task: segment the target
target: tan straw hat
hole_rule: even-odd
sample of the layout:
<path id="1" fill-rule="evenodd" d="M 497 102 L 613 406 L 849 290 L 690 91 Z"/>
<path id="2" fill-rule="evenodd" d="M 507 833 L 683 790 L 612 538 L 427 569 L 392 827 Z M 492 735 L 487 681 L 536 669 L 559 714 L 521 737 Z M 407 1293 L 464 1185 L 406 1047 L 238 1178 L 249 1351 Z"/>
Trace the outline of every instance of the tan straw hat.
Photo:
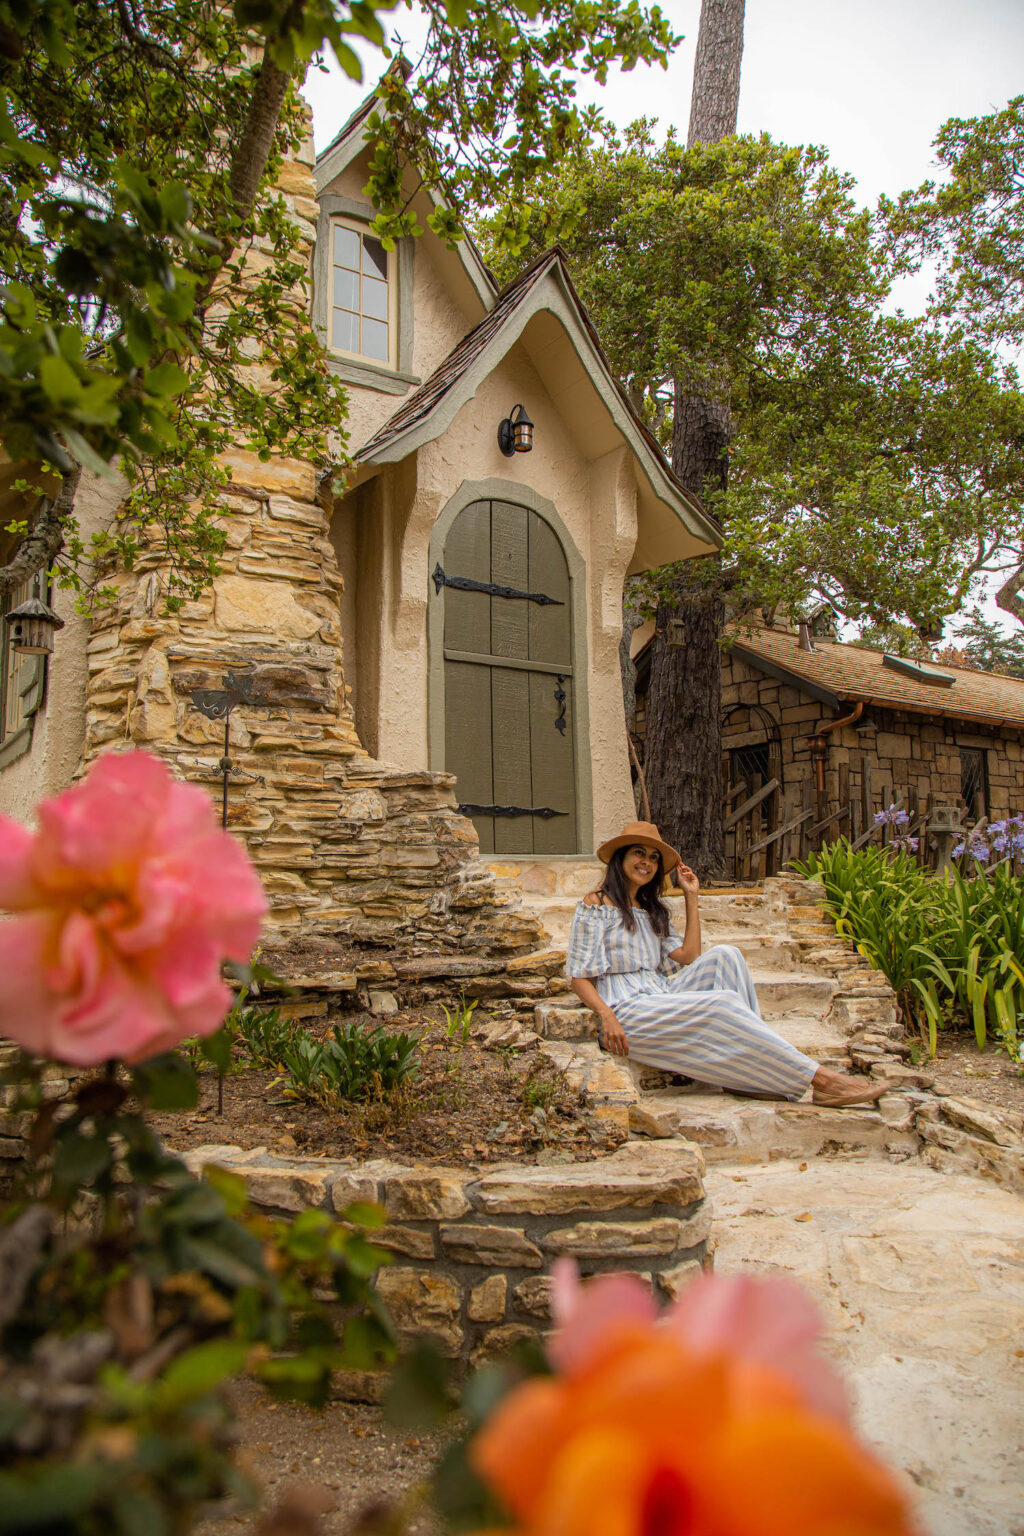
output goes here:
<path id="1" fill-rule="evenodd" d="M 675 849 L 661 839 L 657 827 L 651 823 L 637 821 L 626 825 L 621 834 L 603 843 L 597 850 L 598 859 L 607 864 L 615 850 L 636 844 L 653 845 L 662 856 L 662 873 L 667 874 L 681 862 L 681 857 Z"/>

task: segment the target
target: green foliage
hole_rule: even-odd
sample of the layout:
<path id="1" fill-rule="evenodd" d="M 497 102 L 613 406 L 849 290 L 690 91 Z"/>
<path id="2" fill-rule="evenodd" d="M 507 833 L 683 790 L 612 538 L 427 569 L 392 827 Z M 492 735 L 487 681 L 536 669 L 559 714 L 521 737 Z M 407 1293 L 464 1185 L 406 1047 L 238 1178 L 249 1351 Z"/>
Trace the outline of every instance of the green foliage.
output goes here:
<path id="1" fill-rule="evenodd" d="M 474 1013 L 478 1005 L 477 999 L 467 1004 L 464 998 L 460 998 L 459 1004 L 451 1009 L 442 1004 L 442 1011 L 445 1019 L 446 1035 L 449 1042 L 464 1048 L 468 1042 L 472 1027 Z"/>
<path id="2" fill-rule="evenodd" d="M 238 1037 L 245 1048 L 253 1065 L 259 1068 L 267 1068 L 279 1065 L 292 1034 L 292 1026 L 281 1018 L 279 1007 L 244 1006 L 239 1010 L 237 1023 Z"/>
<path id="3" fill-rule="evenodd" d="M 444 1015 L 446 1036 L 450 1048 L 445 1060 L 445 1070 L 456 1083 L 461 1084 L 462 1058 L 471 1033 L 474 1013 L 478 1005 L 476 1000 L 467 1004 L 465 998 L 461 997 L 458 1006 L 451 1009 L 442 1004 L 442 1011 Z"/>
<path id="4" fill-rule="evenodd" d="M 944 124 L 935 143 L 938 163 L 947 174 L 941 182 L 930 181 L 893 203 L 883 203 L 883 210 L 915 266 L 928 259 L 939 264 L 935 303 L 942 312 L 975 328 L 989 340 L 1024 343 L 1024 96 L 1016 96 L 1003 109 L 975 119 L 952 118 Z"/>
<path id="5" fill-rule="evenodd" d="M 310 60 L 328 43 L 354 79 L 362 72 L 349 40 L 360 37 L 388 55 L 381 18 L 394 4 L 238 0 L 233 8 L 200 0 L 132 0 L 131 5 L 76 5 L 73 0 L 0 0 L 0 202 L 0 268 L 7 279 L 0 309 L 0 440 L 14 460 L 74 474 L 79 464 L 98 471 L 118 457 L 132 487 L 115 525 L 84 544 L 69 507 L 53 513 L 33 558 L 36 570 L 59 554 L 58 580 L 81 588 L 79 563 L 86 553 L 105 571 L 115 563 L 131 568 L 142 542 L 163 548 L 165 599 L 172 610 L 210 582 L 225 541 L 218 517 L 230 476 L 222 460 L 228 450 L 282 454 L 330 469 L 340 467 L 337 435 L 346 415 L 345 397 L 309 324 L 307 240 L 282 196 L 271 191 L 282 157 L 302 140 L 305 113 L 296 90 Z M 576 109 L 570 63 L 603 79 L 611 62 L 663 61 L 675 38 L 661 14 L 629 0 L 541 0 L 511 7 L 496 0 L 428 1 L 429 39 L 419 69 L 396 68 L 382 81 L 370 128 L 377 138 L 370 186 L 385 241 L 420 231 L 402 185 L 402 160 L 413 159 L 426 185 L 447 198 L 512 196 L 544 156 L 587 141 L 600 116 Z M 453 240 L 462 233 L 449 207 L 429 216 L 438 234 Z"/>
<path id="6" fill-rule="evenodd" d="M 925 1034 L 934 1055 L 938 1029 L 952 1025 L 971 1028 L 982 1051 L 992 1037 L 1017 1060 L 1020 1052 L 1018 1020 L 1024 1013 L 1024 880 L 1006 863 L 967 879 L 958 869 L 948 877 L 928 873 L 906 856 L 869 847 L 854 853 L 845 838 L 793 866 L 800 873 L 822 882 L 837 933 L 851 941 L 889 979 L 905 1016 Z"/>
<path id="7" fill-rule="evenodd" d="M 351 1022 L 335 1026 L 330 1037 L 322 1041 L 303 1028 L 295 1028 L 282 1046 L 276 1063 L 288 1074 L 286 1093 L 329 1109 L 338 1107 L 340 1101 L 357 1101 L 389 1095 L 416 1076 L 419 1037 L 404 1032 L 391 1034 L 378 1025 L 368 1028 Z"/>
<path id="8" fill-rule="evenodd" d="M 617 140 L 540 175 L 528 211 L 529 255 L 559 237 L 607 348 L 637 407 L 666 450 L 672 450 L 679 407 L 694 395 L 714 402 L 728 440 L 726 485 L 712 474 L 703 497 L 725 529 L 724 568 L 708 566 L 705 579 L 726 585 L 734 611 L 780 606 L 794 611 L 823 598 L 846 618 L 926 630 L 961 607 L 978 575 L 1020 557 L 1019 505 L 1024 494 L 1024 401 L 1017 376 L 987 345 L 931 314 L 915 320 L 891 311 L 892 283 L 907 267 L 906 247 L 888 221 L 857 208 L 851 178 L 832 167 L 823 151 L 742 136 L 688 149 L 641 121 Z M 490 212 L 481 222 L 481 236 L 505 277 L 517 267 L 503 250 L 502 214 Z M 675 571 L 669 566 L 641 593 L 650 609 L 670 597 Z"/>
<path id="9" fill-rule="evenodd" d="M 897 622 L 886 624 L 869 624 L 862 627 L 859 634 L 848 642 L 856 646 L 883 651 L 889 654 L 931 662 L 932 654 L 930 645 L 911 626 Z"/>
<path id="10" fill-rule="evenodd" d="M 232 1415 L 222 1388 L 244 1369 L 280 1396 L 322 1404 L 333 1369 L 363 1365 L 391 1354 L 393 1333 L 370 1285 L 383 1256 L 357 1227 L 379 1225 L 380 1212 L 352 1209 L 344 1228 L 316 1209 L 282 1222 L 251 1211 L 242 1179 L 212 1166 L 198 1179 L 163 1148 L 146 1122 L 146 1109 L 181 1103 L 186 1066 L 173 1055 L 135 1069 L 130 1086 L 113 1075 L 83 1079 L 67 1103 L 46 1102 L 35 1110 L 24 1186 L 0 1217 L 0 1263 L 9 1280 L 0 1303 L 0 1532 L 74 1536 L 185 1532 L 209 1502 L 231 1495 L 252 1499 L 255 1491 L 235 1463 Z M 27 1063 L 17 1075 L 25 1105 L 40 1104 L 39 1068 Z M 315 1298 L 326 1290 L 337 1299 L 331 1309 Z"/>
<path id="11" fill-rule="evenodd" d="M 950 641 L 934 654 L 936 662 L 967 667 L 1013 677 L 1024 678 L 1024 636 L 1020 633 L 1007 634 L 996 622 L 986 619 L 980 608 L 974 608 L 958 624 Z"/>

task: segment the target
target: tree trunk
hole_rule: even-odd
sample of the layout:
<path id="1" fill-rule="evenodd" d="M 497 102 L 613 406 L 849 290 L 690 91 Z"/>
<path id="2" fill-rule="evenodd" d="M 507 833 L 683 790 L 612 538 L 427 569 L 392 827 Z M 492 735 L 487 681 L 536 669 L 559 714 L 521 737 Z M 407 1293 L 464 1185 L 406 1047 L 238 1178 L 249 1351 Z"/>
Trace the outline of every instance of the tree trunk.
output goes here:
<path id="1" fill-rule="evenodd" d="M 694 79 L 688 135 L 688 148 L 698 143 L 711 144 L 736 132 L 743 39 L 745 0 L 703 0 L 694 67 Z"/>
<path id="2" fill-rule="evenodd" d="M 659 607 L 648 697 L 645 767 L 653 819 L 703 880 L 725 873 L 721 791 L 721 636 L 724 620 L 720 561 L 689 562 L 673 586 L 673 600 Z M 688 144 L 710 143 L 735 132 L 743 40 L 744 0 L 703 0 L 695 63 Z M 693 395 L 679 379 L 675 382 L 672 459 L 676 474 L 690 493 L 702 499 L 709 486 L 726 488 L 730 424 L 728 402 Z M 677 620 L 673 643 L 669 645 L 669 620 Z"/>

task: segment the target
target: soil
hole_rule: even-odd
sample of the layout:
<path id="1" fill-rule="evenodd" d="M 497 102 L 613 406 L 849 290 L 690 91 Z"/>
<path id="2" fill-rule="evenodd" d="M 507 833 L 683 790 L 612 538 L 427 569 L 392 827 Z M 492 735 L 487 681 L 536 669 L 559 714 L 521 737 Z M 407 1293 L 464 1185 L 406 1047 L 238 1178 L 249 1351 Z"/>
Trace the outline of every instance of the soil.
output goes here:
<path id="1" fill-rule="evenodd" d="M 990 1049 L 983 1053 L 979 1051 L 972 1036 L 958 1035 L 939 1035 L 937 1056 L 932 1060 L 922 1057 L 921 1067 L 934 1074 L 936 1091 L 944 1095 L 972 1098 L 998 1108 L 1024 1113 L 1024 1065 L 1014 1062 L 1003 1049 Z"/>
<path id="2" fill-rule="evenodd" d="M 388 1529 L 381 1507 L 405 1508 L 401 1536 L 436 1536 L 438 1520 L 426 1504 L 417 1502 L 414 1490 L 428 1480 L 445 1444 L 439 1435 L 396 1429 L 387 1423 L 379 1409 L 368 1405 L 331 1402 L 322 1411 L 272 1400 L 257 1384 L 241 1380 L 231 1388 L 240 1430 L 239 1460 L 260 1490 L 260 1514 L 237 1508 L 199 1524 L 194 1536 L 309 1536 L 376 1535 Z M 288 1509 L 294 1511 L 290 1519 L 273 1522 L 270 1513 L 276 1509 L 282 1517 Z"/>
<path id="3" fill-rule="evenodd" d="M 448 1038 L 445 1021 L 428 1010 L 378 1017 L 344 1014 L 367 1025 L 385 1023 L 389 1032 L 415 1032 L 421 1037 L 417 1076 L 389 1094 L 328 1109 L 290 1096 L 286 1091 L 287 1074 L 251 1068 L 240 1060 L 224 1081 L 223 1114 L 217 1112 L 217 1079 L 212 1069 L 200 1070 L 200 1103 L 194 1112 L 153 1115 L 156 1130 L 181 1152 L 212 1142 L 266 1149 L 273 1154 L 367 1159 L 383 1157 L 401 1161 L 471 1165 L 513 1161 L 546 1162 L 584 1161 L 605 1154 L 620 1142 L 591 1119 L 585 1102 L 548 1059 L 534 1049 L 490 1049 L 471 1039 L 461 1048 Z M 304 1025 L 317 1038 L 330 1033 L 333 1018 Z"/>

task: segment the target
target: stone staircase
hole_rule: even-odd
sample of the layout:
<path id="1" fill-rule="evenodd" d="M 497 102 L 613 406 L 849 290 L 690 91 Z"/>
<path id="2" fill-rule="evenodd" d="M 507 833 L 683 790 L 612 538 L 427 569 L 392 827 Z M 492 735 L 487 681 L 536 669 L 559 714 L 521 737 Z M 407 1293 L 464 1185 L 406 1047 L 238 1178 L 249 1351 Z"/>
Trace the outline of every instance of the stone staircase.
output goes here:
<path id="1" fill-rule="evenodd" d="M 774 877 L 759 888 L 713 889 L 702 895 L 700 906 L 704 946 L 732 943 L 744 953 L 752 972 L 763 1015 L 793 1044 L 824 1065 L 886 1078 L 894 1087 L 874 1109 L 823 1110 L 809 1105 L 746 1100 L 602 1052 L 596 1040 L 596 1018 L 570 994 L 534 1006 L 534 1029 L 541 1038 L 540 1048 L 589 1099 L 596 1118 L 633 1135 L 658 1138 L 681 1137 L 701 1145 L 709 1162 L 758 1162 L 837 1151 L 908 1156 L 921 1146 L 912 1118 L 929 1080 L 907 1064 L 891 988 L 863 959 L 838 939 L 818 903 L 820 888 L 795 877 Z M 491 874 L 541 919 L 555 948 L 564 950 L 576 901 L 600 882 L 603 867 L 595 860 L 581 858 L 489 860 Z M 670 894 L 674 927 L 683 928 L 682 897 Z"/>

